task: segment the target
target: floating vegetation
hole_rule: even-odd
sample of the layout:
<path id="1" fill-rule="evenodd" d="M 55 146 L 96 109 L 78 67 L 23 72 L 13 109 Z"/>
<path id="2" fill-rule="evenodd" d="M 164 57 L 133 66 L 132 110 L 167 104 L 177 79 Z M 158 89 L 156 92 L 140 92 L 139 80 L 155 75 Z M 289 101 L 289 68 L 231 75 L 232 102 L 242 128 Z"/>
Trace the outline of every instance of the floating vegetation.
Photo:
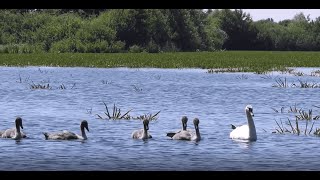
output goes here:
<path id="1" fill-rule="evenodd" d="M 320 136 L 320 128 L 316 128 L 316 129 L 313 134 L 317 136 Z"/>
<path id="2" fill-rule="evenodd" d="M 296 115 L 296 119 L 301 120 L 318 120 L 320 117 L 319 115 L 317 115 L 313 117 L 312 114 L 312 109 L 307 110 L 309 111 L 299 110 L 298 113 L 299 111 L 299 115 Z"/>
<path id="3" fill-rule="evenodd" d="M 289 85 L 289 83 L 287 81 L 286 76 L 284 79 L 280 78 L 276 79 L 276 84 L 273 84 L 272 87 L 278 87 L 285 88 L 290 87 L 307 88 L 320 88 L 320 85 L 317 83 L 312 83 L 305 81 L 305 82 L 299 79 L 298 80 L 299 83 L 291 83 L 291 85 Z"/>
<path id="4" fill-rule="evenodd" d="M 317 71 L 312 71 L 311 74 L 311 76 L 320 77 L 320 70 L 315 70 Z"/>
<path id="5" fill-rule="evenodd" d="M 101 116 L 103 115 L 96 114 L 97 118 L 100 119 L 106 119 L 119 120 L 123 119 L 128 120 L 132 119 L 139 120 L 147 120 L 151 121 L 159 119 L 157 117 L 160 112 L 160 111 L 154 114 L 146 114 L 135 117 L 132 116 L 128 113 L 132 111 L 132 109 L 128 110 L 126 113 L 122 114 L 120 108 L 116 107 L 115 103 L 112 110 L 112 115 L 110 112 L 107 105 L 103 102 L 104 106 L 105 104 L 106 112 L 103 113 L 107 116 L 105 117 Z"/>
<path id="6" fill-rule="evenodd" d="M 295 76 L 304 76 L 305 74 L 303 72 L 297 71 L 291 68 L 286 68 L 286 70 L 282 71 L 281 70 L 282 74 L 289 73 L 287 74 L 291 74 Z"/>
<path id="7" fill-rule="evenodd" d="M 92 114 L 92 107 L 87 109 L 86 110 L 88 114 Z"/>
<path id="8" fill-rule="evenodd" d="M 281 78 L 279 78 L 275 80 L 276 82 L 276 84 L 273 84 L 272 87 L 280 87 L 285 88 L 289 87 L 288 83 L 285 77 L 283 81 Z"/>
<path id="9" fill-rule="evenodd" d="M 284 113 L 284 109 L 286 108 L 282 107 L 281 106 L 280 112 L 282 113 Z M 273 110 L 277 113 L 279 113 L 279 111 L 276 109 L 272 107 L 270 108 Z"/>
<path id="10" fill-rule="evenodd" d="M 294 106 L 289 106 L 290 109 L 287 111 L 290 113 L 296 113 L 301 111 L 303 109 L 299 108 L 301 109 L 297 108 L 296 102 Z"/>
<path id="11" fill-rule="evenodd" d="M 39 68 L 38 67 L 38 71 L 41 73 L 43 73 L 47 74 L 49 72 L 47 70 L 43 70 Z"/>
<path id="12" fill-rule="evenodd" d="M 296 76 L 303 76 L 306 75 L 302 72 L 294 72 L 293 74 Z"/>
<path id="13" fill-rule="evenodd" d="M 155 75 L 154 77 L 156 80 L 160 80 L 161 79 L 161 75 Z"/>
<path id="14" fill-rule="evenodd" d="M 276 124 L 277 124 L 277 128 L 274 129 L 277 130 L 271 133 L 273 133 L 286 134 L 284 133 L 296 134 L 298 135 L 303 134 L 308 135 L 312 133 L 313 128 L 316 121 L 314 120 L 318 120 L 320 119 L 320 115 L 313 115 L 313 111 L 312 109 L 304 110 L 302 108 L 298 108 L 296 104 L 293 106 L 289 107 L 287 112 L 290 113 L 294 113 L 294 116 L 295 120 L 291 120 L 287 116 L 287 122 L 286 120 L 284 124 L 281 119 L 279 121 L 275 120 Z M 316 134 L 320 136 L 320 129 L 313 132 L 313 134 Z M 281 107 L 281 113 L 282 113 L 286 112 L 285 107 Z M 272 108 L 276 113 L 280 112 L 274 108 Z M 309 125 L 312 120 L 312 124 L 310 128 L 309 129 Z M 299 125 L 299 123 L 306 123 L 303 125 Z M 285 124 L 286 126 L 283 125 Z"/>
<path id="15" fill-rule="evenodd" d="M 278 70 L 282 73 L 280 74 L 286 74 L 287 73 L 292 74 L 294 71 L 294 69 L 285 67 Z"/>
<path id="16" fill-rule="evenodd" d="M 295 124 L 293 126 L 290 119 L 288 118 L 286 122 L 287 127 L 284 126 L 280 118 L 280 124 L 276 119 L 275 121 L 278 127 L 279 128 L 275 128 L 276 131 L 272 132 L 275 133 L 283 134 L 287 133 L 300 135 L 300 133 L 304 133 L 302 134 L 307 135 L 311 134 L 313 129 L 314 125 L 315 122 L 313 122 L 309 130 L 308 131 L 308 127 L 309 121 L 304 121 L 305 123 L 305 127 L 306 128 L 302 129 L 299 127 L 299 123 L 298 119 L 295 120 Z M 317 130 L 317 128 L 315 132 L 314 130 L 314 134 L 315 134 Z M 281 127 L 280 125 L 281 123 Z"/>
<path id="17" fill-rule="evenodd" d="M 218 73 L 233 72 L 246 72 L 246 69 L 248 68 L 218 68 L 216 69 L 209 69 L 208 68 L 207 73 Z"/>
<path id="18" fill-rule="evenodd" d="M 19 80 L 15 82 L 22 83 L 23 83 L 21 75 L 19 73 Z M 28 82 L 30 78 L 30 76 L 29 76 L 23 80 L 25 81 L 23 82 Z"/>
<path id="19" fill-rule="evenodd" d="M 308 88 L 319 88 L 320 86 L 319 84 L 315 83 L 308 83 L 307 81 L 303 82 L 303 81 L 299 79 L 298 82 L 299 80 L 299 84 L 298 85 L 294 84 L 292 85 L 293 87 Z"/>
<path id="20" fill-rule="evenodd" d="M 266 79 L 273 79 L 273 75 L 269 74 L 262 74 L 264 75 L 260 76 L 261 78 Z"/>
<path id="21" fill-rule="evenodd" d="M 148 121 L 157 120 L 158 119 L 157 115 L 161 112 L 159 110 L 157 113 L 153 115 L 154 114 L 146 114 L 138 116 L 132 119 L 145 120 L 150 120 Z"/>
<path id="22" fill-rule="evenodd" d="M 112 84 L 114 82 L 112 81 L 104 80 L 100 81 L 104 84 Z"/>
<path id="23" fill-rule="evenodd" d="M 95 115 L 97 115 L 99 119 L 109 119 L 116 120 L 123 119 L 127 119 L 127 120 L 131 118 L 129 114 L 129 113 L 132 109 L 123 114 L 121 114 L 121 109 L 117 107 L 116 106 L 114 103 L 113 110 L 112 114 L 109 113 L 109 111 L 108 107 L 104 101 L 103 103 L 105 106 L 106 110 L 105 115 L 108 117 L 105 117 L 105 118 L 98 114 Z"/>
<path id="24" fill-rule="evenodd" d="M 135 91 L 137 92 L 141 92 L 143 89 L 138 87 L 137 85 L 132 85 Z"/>
<path id="25" fill-rule="evenodd" d="M 54 88 L 52 86 L 51 87 L 49 83 L 41 84 L 40 83 L 36 84 L 33 82 L 31 83 L 33 84 L 29 84 L 31 90 L 32 89 L 50 89 L 50 90 Z M 60 85 L 54 89 L 67 89 L 67 87 L 63 84 Z M 72 87 L 69 89 L 73 89 L 75 87 L 76 83 L 74 83 Z"/>
<path id="26" fill-rule="evenodd" d="M 248 79 L 248 75 L 242 74 L 240 77 L 240 75 L 235 78 L 239 79 Z"/>
<path id="27" fill-rule="evenodd" d="M 30 89 L 52 89 L 52 87 L 48 84 L 50 83 L 46 84 L 42 85 L 43 84 L 36 84 L 32 82 L 34 84 L 30 84 Z"/>

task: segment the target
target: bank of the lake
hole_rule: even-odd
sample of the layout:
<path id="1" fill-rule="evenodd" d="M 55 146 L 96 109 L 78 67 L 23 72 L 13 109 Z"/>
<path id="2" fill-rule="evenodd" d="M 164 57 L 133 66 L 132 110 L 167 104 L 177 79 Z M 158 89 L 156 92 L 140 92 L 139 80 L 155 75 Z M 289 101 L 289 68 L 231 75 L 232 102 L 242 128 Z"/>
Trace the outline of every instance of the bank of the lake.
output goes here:
<path id="1" fill-rule="evenodd" d="M 166 53 L 58 53 L 20 54 L 0 54 L 0 66 L 43 66 L 78 67 L 87 67 L 108 68 L 119 67 L 142 68 L 200 68 L 204 69 L 219 68 L 237 68 L 241 71 L 258 72 L 262 72 L 272 70 L 278 70 L 287 67 L 320 67 L 320 52 L 302 52 L 256 51 L 221 51 L 219 52 L 188 52 Z"/>

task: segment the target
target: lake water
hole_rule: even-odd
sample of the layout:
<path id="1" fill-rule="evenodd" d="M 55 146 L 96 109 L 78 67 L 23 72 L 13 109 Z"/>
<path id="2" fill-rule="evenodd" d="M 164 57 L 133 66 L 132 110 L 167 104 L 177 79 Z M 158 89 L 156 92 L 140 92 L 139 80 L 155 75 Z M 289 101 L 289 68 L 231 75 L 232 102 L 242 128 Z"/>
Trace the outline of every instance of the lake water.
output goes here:
<path id="1" fill-rule="evenodd" d="M 283 88 L 271 87 L 276 83 L 276 79 L 285 77 L 288 82 L 298 82 L 298 79 L 309 82 L 320 83 L 320 78 L 307 75 L 303 76 L 273 72 L 266 75 L 251 73 L 209 73 L 203 69 L 139 69 L 117 68 L 107 69 L 99 68 L 15 67 L 0 67 L 0 130 L 13 127 L 15 118 L 19 115 L 23 120 L 23 130 L 29 137 L 19 141 L 8 139 L 0 139 L 0 170 L 66 170 L 131 171 L 161 170 L 168 171 L 211 171 L 220 170 L 224 171 L 243 170 L 319 170 L 320 137 L 309 135 L 278 134 L 273 132 L 277 126 L 275 121 L 281 119 L 285 121 L 287 114 L 276 113 L 272 108 L 279 110 L 283 107 L 288 108 L 295 105 L 305 110 L 312 109 L 314 116 L 319 114 L 319 102 L 320 88 L 299 88 L 295 87 Z M 141 120 L 114 120 L 98 119 L 96 113 L 106 118 L 104 101 L 112 112 L 113 103 L 120 109 L 122 114 L 132 109 L 130 113 L 132 117 L 160 112 L 156 121 L 150 121 L 149 130 L 153 138 L 146 141 L 132 139 L 131 134 L 134 130 L 143 128 Z M 231 128 L 230 124 L 239 125 L 247 123 L 244 109 L 247 104 L 253 105 L 254 119 L 258 138 L 257 142 L 241 142 L 229 139 Z M 188 128 L 193 129 L 193 118 L 198 117 L 200 121 L 199 127 L 202 138 L 201 142 L 178 141 L 169 139 L 165 133 L 181 129 L 181 118 L 184 114 L 189 118 Z M 63 141 L 45 140 L 42 132 L 50 131 L 69 130 L 80 134 L 80 122 L 84 119 L 88 121 L 90 132 L 87 132 L 88 141 Z M 37 84 L 50 84 L 51 89 L 30 89 L 32 83 Z M 309 74 L 317 68 L 298 68 L 297 70 Z M 320 123 L 315 121 L 314 127 L 320 127 Z M 66 89 L 58 88 L 62 86 Z"/>

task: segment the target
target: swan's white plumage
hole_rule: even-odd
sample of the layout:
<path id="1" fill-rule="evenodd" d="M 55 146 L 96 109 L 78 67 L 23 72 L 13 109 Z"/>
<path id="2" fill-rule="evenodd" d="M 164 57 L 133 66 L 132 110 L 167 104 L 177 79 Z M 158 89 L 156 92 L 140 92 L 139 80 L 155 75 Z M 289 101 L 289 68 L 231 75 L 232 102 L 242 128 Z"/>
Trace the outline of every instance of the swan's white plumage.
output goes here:
<path id="1" fill-rule="evenodd" d="M 230 138 L 233 139 L 239 139 L 243 140 L 256 141 L 257 139 L 256 130 L 254 122 L 252 117 L 254 116 L 253 111 L 253 109 L 251 105 L 247 105 L 245 109 L 246 114 L 247 118 L 247 124 L 245 125 L 240 126 L 235 128 L 230 134 Z"/>

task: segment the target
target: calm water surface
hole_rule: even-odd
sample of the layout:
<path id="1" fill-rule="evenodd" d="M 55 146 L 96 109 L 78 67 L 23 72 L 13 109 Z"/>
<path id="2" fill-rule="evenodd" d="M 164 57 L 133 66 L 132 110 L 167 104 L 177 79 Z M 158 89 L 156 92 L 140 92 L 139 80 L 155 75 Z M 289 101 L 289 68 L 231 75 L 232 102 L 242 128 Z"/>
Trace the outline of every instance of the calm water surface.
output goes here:
<path id="1" fill-rule="evenodd" d="M 23 120 L 24 132 L 30 137 L 19 141 L 8 139 L 0 139 L 0 170 L 80 170 L 125 171 L 166 170 L 174 171 L 255 170 L 319 170 L 320 138 L 312 135 L 283 135 L 272 133 L 277 127 L 275 120 L 286 117 L 272 110 L 296 105 L 304 110 L 313 109 L 313 114 L 318 116 L 319 112 L 319 88 L 279 88 L 273 87 L 276 79 L 286 77 L 288 82 L 298 82 L 298 79 L 309 82 L 320 83 L 320 77 L 304 76 L 297 76 L 274 72 L 266 75 L 250 73 L 219 73 L 211 74 L 201 69 L 134 69 L 120 68 L 108 69 L 84 68 L 27 67 L 0 67 L 0 129 L 13 128 L 15 118 L 20 115 Z M 154 138 L 145 141 L 131 139 L 130 135 L 134 130 L 142 128 L 142 122 L 138 120 L 105 120 L 97 119 L 96 113 L 104 117 L 105 108 L 103 101 L 107 104 L 110 110 L 114 103 L 120 108 L 122 113 L 132 109 L 130 115 L 135 117 L 160 111 L 157 121 L 150 122 L 149 131 Z M 230 124 L 241 125 L 247 122 L 244 109 L 247 104 L 252 104 L 255 115 L 254 119 L 258 137 L 256 142 L 240 142 L 229 139 L 231 128 Z M 199 142 L 175 141 L 165 136 L 166 132 L 175 131 L 181 129 L 181 118 L 184 114 L 189 117 L 188 128 L 193 129 L 192 119 L 196 117 L 200 119 L 199 127 L 203 139 Z M 80 134 L 79 124 L 85 118 L 89 123 L 88 141 L 60 141 L 44 140 L 43 132 L 50 131 L 69 130 Z M 40 89 L 34 90 L 29 87 L 33 84 L 50 84 L 51 90 Z M 318 69 L 314 68 L 307 69 L 299 69 L 307 74 Z M 316 122 L 313 128 L 320 127 L 320 123 Z M 63 85 L 66 89 L 58 88 Z"/>

